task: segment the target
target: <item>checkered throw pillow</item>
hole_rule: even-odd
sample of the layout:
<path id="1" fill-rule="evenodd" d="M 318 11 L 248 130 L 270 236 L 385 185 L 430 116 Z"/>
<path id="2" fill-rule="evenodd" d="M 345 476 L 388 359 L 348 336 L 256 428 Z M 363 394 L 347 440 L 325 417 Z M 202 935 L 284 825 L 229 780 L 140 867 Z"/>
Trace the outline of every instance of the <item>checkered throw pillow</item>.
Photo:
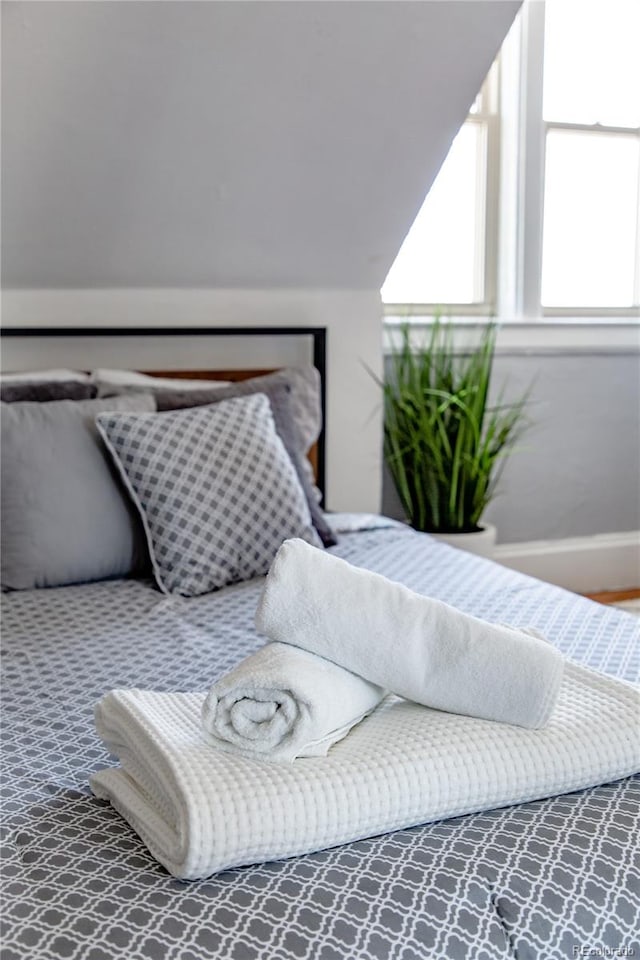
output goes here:
<path id="1" fill-rule="evenodd" d="M 317 546 L 322 546 L 312 523 L 306 499 L 292 463 L 276 430 L 268 398 L 261 393 L 221 402 L 214 405 L 154 414 L 105 413 L 96 418 L 97 425 L 141 514 L 146 531 L 156 579 L 162 591 L 191 597 L 267 572 L 280 544 L 289 537 L 300 537 Z"/>

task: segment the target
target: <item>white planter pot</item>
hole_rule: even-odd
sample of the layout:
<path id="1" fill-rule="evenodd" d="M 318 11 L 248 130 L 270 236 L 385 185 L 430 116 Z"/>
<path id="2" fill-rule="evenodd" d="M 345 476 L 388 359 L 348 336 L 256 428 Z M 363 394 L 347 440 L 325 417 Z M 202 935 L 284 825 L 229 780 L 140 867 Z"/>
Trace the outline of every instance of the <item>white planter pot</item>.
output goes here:
<path id="1" fill-rule="evenodd" d="M 453 533 L 431 534 L 435 539 L 460 549 L 476 554 L 487 557 L 493 556 L 497 533 L 496 528 L 493 524 L 485 523 L 479 531 L 465 533 Z"/>

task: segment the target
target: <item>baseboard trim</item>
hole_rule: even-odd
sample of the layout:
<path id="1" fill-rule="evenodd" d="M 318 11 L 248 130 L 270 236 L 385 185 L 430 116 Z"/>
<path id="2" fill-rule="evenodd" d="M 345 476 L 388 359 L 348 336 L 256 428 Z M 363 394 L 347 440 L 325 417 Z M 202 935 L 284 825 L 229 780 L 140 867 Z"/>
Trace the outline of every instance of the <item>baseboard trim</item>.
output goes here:
<path id="1" fill-rule="evenodd" d="M 616 590 L 630 590 L 640 586 L 640 530 L 554 540 L 499 544 L 495 547 L 494 559 L 505 566 L 580 593 L 591 593 Z"/>

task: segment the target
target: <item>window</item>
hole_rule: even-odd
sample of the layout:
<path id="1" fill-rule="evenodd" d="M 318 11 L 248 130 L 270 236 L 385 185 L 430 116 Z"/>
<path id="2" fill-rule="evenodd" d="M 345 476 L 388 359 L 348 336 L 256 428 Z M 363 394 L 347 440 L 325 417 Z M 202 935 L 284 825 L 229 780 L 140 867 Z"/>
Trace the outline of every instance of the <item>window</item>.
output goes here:
<path id="1" fill-rule="evenodd" d="M 542 308 L 629 308 L 638 303 L 638 273 L 640 254 L 638 247 L 638 189 L 640 170 L 640 4 L 635 0 L 609 0 L 577 6 L 575 0 L 548 0 L 545 13 L 544 50 L 543 112 L 545 136 L 545 166 L 541 293 Z M 566 50 L 572 50 L 571 69 L 567 69 Z"/>
<path id="2" fill-rule="evenodd" d="M 491 72 L 460 131 L 454 140 L 446 159 L 415 220 L 389 273 L 382 291 L 383 299 L 391 303 L 444 303 L 468 306 L 488 303 L 494 295 L 495 249 L 495 174 L 498 143 L 497 90 L 497 65 Z"/>
<path id="3" fill-rule="evenodd" d="M 439 304 L 450 314 L 495 314 L 505 319 L 538 319 L 545 316 L 640 317 L 640 58 L 637 54 L 637 39 L 640 34 L 640 3 L 636 0 L 528 0 L 400 250 L 381 291 L 389 314 L 429 314 Z"/>

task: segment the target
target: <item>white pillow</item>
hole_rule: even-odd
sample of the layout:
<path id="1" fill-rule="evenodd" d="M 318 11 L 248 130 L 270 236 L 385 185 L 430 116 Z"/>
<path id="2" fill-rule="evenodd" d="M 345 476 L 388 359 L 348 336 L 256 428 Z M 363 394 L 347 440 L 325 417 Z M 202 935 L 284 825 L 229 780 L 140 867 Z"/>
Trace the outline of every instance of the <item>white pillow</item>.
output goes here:
<path id="1" fill-rule="evenodd" d="M 207 388 L 223 387 L 229 385 L 229 381 L 200 379 L 165 378 L 155 377 L 129 370 L 109 369 L 98 368 L 91 372 L 90 380 L 97 385 L 99 395 L 103 395 L 106 389 L 113 387 L 117 388 L 130 386 L 134 387 L 179 389 L 188 390 L 200 390 Z"/>
<path id="2" fill-rule="evenodd" d="M 8 373 L 4 373 L 0 374 L 0 381 L 7 383 L 14 382 L 18 383 L 23 382 L 33 382 L 60 381 L 89 382 L 90 378 L 88 374 L 78 371 L 62 369 L 50 369 L 24 372 Z"/>

